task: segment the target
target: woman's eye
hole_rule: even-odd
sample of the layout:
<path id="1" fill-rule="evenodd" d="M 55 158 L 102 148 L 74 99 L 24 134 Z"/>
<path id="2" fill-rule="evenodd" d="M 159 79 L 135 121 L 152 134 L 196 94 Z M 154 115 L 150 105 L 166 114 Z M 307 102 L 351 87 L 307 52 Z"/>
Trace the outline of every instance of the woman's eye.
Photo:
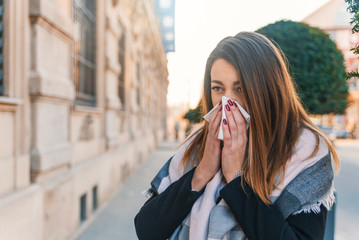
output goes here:
<path id="1" fill-rule="evenodd" d="M 215 86 L 215 87 L 210 88 L 215 91 L 218 91 L 223 90 L 219 87 Z"/>
<path id="2" fill-rule="evenodd" d="M 239 87 L 235 89 L 236 91 L 241 92 L 243 90 Z"/>

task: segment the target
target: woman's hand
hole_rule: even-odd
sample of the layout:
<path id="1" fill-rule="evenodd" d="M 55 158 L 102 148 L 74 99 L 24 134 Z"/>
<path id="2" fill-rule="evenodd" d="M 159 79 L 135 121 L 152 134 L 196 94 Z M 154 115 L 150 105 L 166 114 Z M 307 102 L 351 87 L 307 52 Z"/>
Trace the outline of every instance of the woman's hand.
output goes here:
<path id="1" fill-rule="evenodd" d="M 213 114 L 209 120 L 209 127 L 203 157 L 196 169 L 193 176 L 192 181 L 192 189 L 196 191 L 200 191 L 213 177 L 218 171 L 220 167 L 221 148 L 220 146 L 221 142 L 218 138 L 219 129 L 222 115 L 222 105 L 220 104 Z"/>
<path id="2" fill-rule="evenodd" d="M 222 151 L 222 160 L 221 164 L 222 172 L 228 184 L 242 168 L 242 164 L 244 159 L 248 139 L 247 134 L 246 123 L 244 118 L 235 103 L 228 99 L 228 105 L 224 106 L 226 111 L 227 121 L 223 120 L 223 127 L 224 143 Z"/>

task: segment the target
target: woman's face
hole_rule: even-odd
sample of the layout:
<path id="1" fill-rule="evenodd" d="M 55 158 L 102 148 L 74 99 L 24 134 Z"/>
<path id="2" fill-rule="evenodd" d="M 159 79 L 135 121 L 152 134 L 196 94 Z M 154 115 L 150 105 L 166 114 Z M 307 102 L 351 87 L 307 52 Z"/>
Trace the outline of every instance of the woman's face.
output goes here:
<path id="1" fill-rule="evenodd" d="M 220 102 L 223 95 L 231 99 L 237 101 L 246 111 L 244 104 L 244 98 L 242 90 L 239 79 L 239 76 L 236 70 L 230 63 L 223 59 L 217 59 L 213 64 L 210 72 L 211 78 L 211 92 L 212 102 L 213 106 Z"/>

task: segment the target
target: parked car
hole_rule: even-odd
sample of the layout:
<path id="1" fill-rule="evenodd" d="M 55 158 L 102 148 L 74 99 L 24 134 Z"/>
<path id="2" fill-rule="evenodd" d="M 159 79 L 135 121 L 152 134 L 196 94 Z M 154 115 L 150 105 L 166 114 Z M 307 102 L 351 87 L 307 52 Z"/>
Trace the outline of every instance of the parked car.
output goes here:
<path id="1" fill-rule="evenodd" d="M 334 143 L 334 140 L 339 139 L 348 139 L 353 138 L 352 134 L 350 134 L 347 130 L 343 129 L 339 129 L 330 127 L 323 127 L 322 125 L 318 124 L 317 127 L 325 133 L 330 141 L 333 143 Z"/>
<path id="2" fill-rule="evenodd" d="M 331 127 L 323 127 L 322 125 L 318 124 L 317 127 L 321 130 L 328 136 L 333 132 L 333 128 Z"/>
<path id="3" fill-rule="evenodd" d="M 336 138 L 337 138 L 335 133 L 334 132 L 334 128 L 330 127 L 324 127 L 320 124 L 318 124 L 317 127 L 327 136 L 329 140 L 333 143 Z"/>
<path id="4" fill-rule="evenodd" d="M 334 128 L 332 132 L 329 134 L 333 134 L 331 135 L 335 136 L 335 139 L 346 139 L 351 138 L 351 135 L 347 130 L 343 129 L 336 129 Z"/>

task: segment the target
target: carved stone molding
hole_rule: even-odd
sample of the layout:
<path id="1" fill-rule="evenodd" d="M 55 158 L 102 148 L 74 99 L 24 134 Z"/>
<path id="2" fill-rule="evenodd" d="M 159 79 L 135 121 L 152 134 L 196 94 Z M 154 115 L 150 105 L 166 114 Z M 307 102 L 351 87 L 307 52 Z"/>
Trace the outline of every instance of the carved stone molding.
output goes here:
<path id="1" fill-rule="evenodd" d="M 78 138 L 82 141 L 89 141 L 93 139 L 94 137 L 94 132 L 93 119 L 92 115 L 87 115 L 84 120 L 83 124 L 81 128 L 80 134 L 80 138 Z"/>

